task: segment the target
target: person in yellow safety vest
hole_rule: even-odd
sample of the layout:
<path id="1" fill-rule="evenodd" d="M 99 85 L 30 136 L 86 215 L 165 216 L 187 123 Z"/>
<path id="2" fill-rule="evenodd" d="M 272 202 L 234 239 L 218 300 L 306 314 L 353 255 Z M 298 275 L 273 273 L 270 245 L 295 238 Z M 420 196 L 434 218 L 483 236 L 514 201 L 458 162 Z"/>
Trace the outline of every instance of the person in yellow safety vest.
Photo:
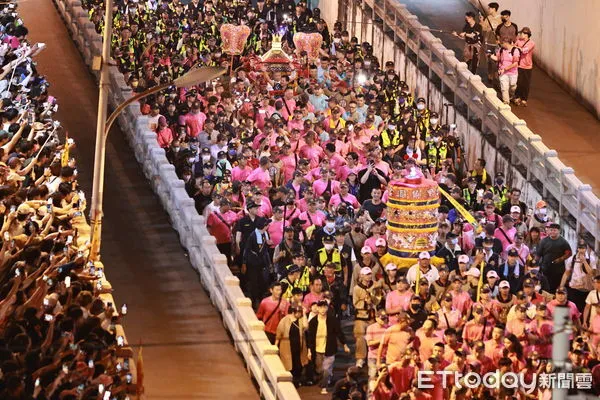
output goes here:
<path id="1" fill-rule="evenodd" d="M 504 186 L 505 180 L 504 174 L 502 172 L 498 172 L 495 176 L 494 186 L 492 186 L 491 190 L 493 194 L 493 200 L 497 209 L 501 209 L 503 204 L 507 201 L 508 197 L 507 198 L 508 188 L 505 184 Z"/>
<path id="2" fill-rule="evenodd" d="M 432 137 L 432 141 L 426 146 L 426 156 L 427 162 L 426 164 L 429 168 L 434 167 L 437 174 L 442 168 L 443 164 L 446 159 L 451 157 L 450 150 L 446 142 L 442 138 L 439 132 L 435 132 Z"/>
<path id="3" fill-rule="evenodd" d="M 301 269 L 298 265 L 292 264 L 287 272 L 287 276 L 281 279 L 280 282 L 282 286 L 282 298 L 289 301 L 292 297 L 292 290 L 295 288 L 299 288 L 301 275 Z"/>
<path id="4" fill-rule="evenodd" d="M 473 209 L 477 201 L 478 194 L 477 191 L 477 180 L 473 177 L 469 177 L 467 181 L 467 187 L 463 189 L 463 197 L 468 209 Z"/>
<path id="5" fill-rule="evenodd" d="M 434 132 L 440 132 L 441 126 L 439 123 L 439 116 L 437 112 L 432 112 L 429 117 L 429 122 L 428 127 L 424 130 L 419 127 L 420 138 L 420 142 L 422 146 L 421 150 L 424 150 L 424 146 L 431 141 Z"/>
<path id="6" fill-rule="evenodd" d="M 334 237 L 330 235 L 326 235 L 323 239 L 323 243 L 324 247 L 318 250 L 315 255 L 313 261 L 312 265 L 316 270 L 317 274 L 322 274 L 324 267 L 327 263 L 331 263 L 335 264 L 335 270 L 336 274 L 342 273 L 342 269 L 341 254 L 339 249 L 335 248 L 334 243 Z"/>
<path id="7" fill-rule="evenodd" d="M 426 101 L 424 98 L 421 97 L 417 99 L 416 108 L 417 109 L 416 116 L 417 126 L 420 132 L 426 131 L 429 127 L 429 123 L 431 111 L 428 108 L 427 110 Z"/>
<path id="8" fill-rule="evenodd" d="M 300 273 L 298 279 L 294 284 L 294 287 L 301 289 L 304 293 L 308 290 L 310 283 L 310 269 L 306 265 L 306 259 L 303 253 L 295 253 L 293 256 L 293 263 L 285 267 L 288 275 L 289 276 L 291 270 L 297 267 Z M 284 290 L 285 293 L 285 287 Z"/>
<path id="9" fill-rule="evenodd" d="M 391 148 L 394 154 L 399 151 L 404 147 L 404 137 L 398 130 L 395 124 L 390 121 L 386 127 L 381 133 L 380 138 L 380 144 L 382 148 L 386 151 Z"/>

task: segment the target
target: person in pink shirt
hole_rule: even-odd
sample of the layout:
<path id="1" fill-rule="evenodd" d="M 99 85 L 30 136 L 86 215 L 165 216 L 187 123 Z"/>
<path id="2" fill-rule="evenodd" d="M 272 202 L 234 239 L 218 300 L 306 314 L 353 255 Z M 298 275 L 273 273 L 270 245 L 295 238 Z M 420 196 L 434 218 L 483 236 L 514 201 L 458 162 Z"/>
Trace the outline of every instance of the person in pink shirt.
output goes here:
<path id="1" fill-rule="evenodd" d="M 323 177 L 321 172 L 324 170 L 329 170 L 330 168 L 330 160 L 327 158 L 323 158 L 320 162 L 318 167 L 311 169 L 307 175 L 305 177 L 306 180 L 312 183 L 317 180 Z"/>
<path id="2" fill-rule="evenodd" d="M 323 283 L 321 278 L 317 276 L 317 277 L 313 278 L 312 282 L 310 284 L 310 291 L 304 297 L 302 305 L 306 309 L 310 309 L 312 304 L 324 299 L 323 298 Z"/>
<path id="3" fill-rule="evenodd" d="M 247 164 L 247 158 L 243 156 L 238 156 L 238 165 L 232 169 L 231 173 L 232 177 L 232 181 L 245 181 L 248 177 L 252 171 L 252 168 Z"/>
<path id="4" fill-rule="evenodd" d="M 195 102 L 192 106 L 191 111 L 180 118 L 180 125 L 186 125 L 187 135 L 190 138 L 196 138 L 203 129 L 207 117 L 204 113 L 200 111 L 200 106 L 198 102 Z"/>
<path id="5" fill-rule="evenodd" d="M 414 293 L 411 289 L 405 277 L 403 277 L 398 280 L 397 289 L 389 292 L 386 297 L 385 308 L 386 312 L 389 317 L 390 324 L 395 324 L 397 321 L 397 315 L 402 311 L 408 310 L 411 299 Z"/>
<path id="6" fill-rule="evenodd" d="M 339 204 L 343 202 L 350 204 L 354 209 L 360 209 L 360 204 L 355 196 L 349 193 L 349 186 L 347 182 L 343 181 L 339 185 L 339 193 L 333 195 L 329 202 L 329 207 L 335 209 L 336 209 Z"/>
<path id="7" fill-rule="evenodd" d="M 487 340 L 491 336 L 491 332 L 493 328 L 484 323 L 485 319 L 483 313 L 483 308 L 479 305 L 473 306 L 473 318 L 466 323 L 464 327 L 462 336 L 463 340 L 466 344 L 470 346 L 476 341 L 483 341 Z"/>
<path id="8" fill-rule="evenodd" d="M 350 150 L 350 142 L 346 140 L 347 136 L 346 128 L 335 133 L 334 132 L 330 133 L 330 142 L 334 144 L 335 148 L 335 152 L 343 157 L 347 155 Z"/>
<path id="9" fill-rule="evenodd" d="M 304 212 L 308 210 L 308 203 L 311 199 L 316 201 L 312 187 L 306 187 L 304 191 L 301 193 L 303 193 L 303 197 L 301 199 L 297 200 L 297 205 L 298 209 L 302 212 Z M 298 175 L 301 177 L 302 179 L 302 175 Z M 300 174 L 299 170 L 297 173 Z"/>
<path id="10" fill-rule="evenodd" d="M 515 46 L 521 50 L 521 56 L 519 61 L 517 86 L 515 94 L 515 104 L 526 107 L 531 83 L 531 78 L 533 66 L 533 62 L 532 58 L 536 43 L 531 40 L 532 31 L 527 27 L 523 27 L 519 33 Z"/>
<path id="11" fill-rule="evenodd" d="M 268 157 L 261 157 L 258 168 L 254 169 L 248 176 L 246 180 L 253 184 L 263 191 L 263 192 L 269 189 L 272 185 L 271 178 L 269 172 L 269 166 L 270 162 Z"/>
<path id="12" fill-rule="evenodd" d="M 157 136 L 157 140 L 160 147 L 164 149 L 168 148 L 171 144 L 173 140 L 173 134 L 172 130 L 168 127 L 166 119 L 164 116 L 160 116 L 158 120 Z"/>
<path id="13" fill-rule="evenodd" d="M 529 332 L 529 336 L 534 338 L 533 344 L 529 350 L 531 351 L 536 350 L 541 358 L 552 358 L 552 346 L 553 322 L 547 316 L 547 307 L 545 303 L 541 303 L 536 306 L 536 314 L 534 319 L 529 322 L 527 329 Z"/>
<path id="14" fill-rule="evenodd" d="M 317 203 L 315 199 L 307 200 L 307 207 L 308 207 L 307 211 L 301 213 L 299 217 L 302 220 L 306 221 L 303 227 L 305 229 L 312 225 L 319 227 L 324 226 L 326 218 L 324 214 L 317 209 Z"/>
<path id="15" fill-rule="evenodd" d="M 322 169 L 321 172 L 322 177 L 314 182 L 312 186 L 316 196 L 323 196 L 327 199 L 331 198 L 332 195 L 339 193 L 340 182 L 333 180 L 332 176 L 334 173 L 332 170 Z"/>
<path id="16" fill-rule="evenodd" d="M 290 145 L 286 143 L 282 147 L 282 151 L 280 156 L 280 160 L 282 164 L 283 181 L 287 183 L 294 178 L 294 173 L 297 167 L 298 157 L 296 154 L 292 153 Z M 299 193 L 297 191 L 297 198 L 299 197 Z"/>
<path id="17" fill-rule="evenodd" d="M 269 247 L 273 249 L 280 244 L 283 238 L 284 223 L 288 227 L 289 223 L 283 220 L 283 211 L 281 207 L 277 206 L 273 210 L 273 218 L 271 222 L 267 228 L 267 232 L 271 241 Z"/>
<path id="18" fill-rule="evenodd" d="M 388 326 L 388 315 L 383 311 L 379 311 L 376 316 L 375 320 L 376 322 L 367 327 L 365 338 L 368 348 L 368 352 L 367 359 L 369 383 L 372 391 L 374 387 L 374 382 L 377 377 L 377 353 L 385 332 Z M 382 358 L 385 359 L 385 354 L 382 354 Z"/>
<path id="19" fill-rule="evenodd" d="M 346 157 L 346 165 L 341 165 L 337 172 L 337 175 L 340 181 L 345 181 L 348 177 L 348 175 L 352 172 L 358 175 L 359 171 L 363 169 L 363 166 L 359 164 L 359 155 L 355 152 L 349 152 Z"/>
<path id="20" fill-rule="evenodd" d="M 567 299 L 567 292 L 566 288 L 562 286 L 556 289 L 555 295 L 555 299 L 551 301 L 547 304 L 547 308 L 549 316 L 553 316 L 554 309 L 558 306 L 569 307 L 569 315 L 573 323 L 577 327 L 577 331 L 579 331 L 581 327 L 580 320 L 581 314 L 577 308 L 575 304 Z"/>
<path id="21" fill-rule="evenodd" d="M 289 143 L 293 154 L 296 154 L 300 155 L 299 152 L 306 144 L 306 142 L 300 136 L 300 132 L 301 131 L 294 129 L 290 131 L 289 139 Z"/>
<path id="22" fill-rule="evenodd" d="M 508 320 L 506 326 L 506 334 L 513 334 L 520 340 L 524 347 L 526 347 L 528 342 L 528 335 L 526 334 L 526 330 L 529 324 L 526 313 L 527 309 L 526 305 L 521 304 L 516 307 L 516 314 L 515 318 Z"/>
<path id="23" fill-rule="evenodd" d="M 271 296 L 264 298 L 261 302 L 255 316 L 265 324 L 265 332 L 271 344 L 275 344 L 275 340 L 277 331 L 277 327 L 280 321 L 288 314 L 289 304 L 287 300 L 281 298 L 282 294 L 282 287 L 280 282 L 274 282 L 270 288 Z"/>
<path id="24" fill-rule="evenodd" d="M 521 50 L 517 48 L 509 37 L 505 37 L 495 55 L 490 56 L 491 59 L 498 62 L 498 73 L 503 102 L 508 105 L 515 92 L 517 85 L 519 60 L 521 56 Z"/>
<path id="25" fill-rule="evenodd" d="M 334 144 L 330 142 L 325 145 L 325 151 L 324 149 L 325 157 L 329 160 L 329 164 L 331 168 L 337 175 L 337 171 L 344 165 L 346 164 L 346 161 L 340 154 L 336 153 L 336 149 Z"/>
<path id="26" fill-rule="evenodd" d="M 281 110 L 281 114 L 284 120 L 287 121 L 292 117 L 294 112 L 296 108 L 296 102 L 294 99 L 294 94 L 293 90 L 289 88 L 285 90 L 283 99 L 277 100 L 277 102 L 281 102 L 283 106 Z"/>
<path id="27" fill-rule="evenodd" d="M 504 327 L 501 325 L 497 325 L 492 329 L 491 338 L 488 340 L 484 341 L 485 349 L 484 353 L 487 357 L 491 358 L 495 365 L 498 365 L 498 361 L 503 357 L 503 350 L 504 346 L 503 342 L 504 334 Z"/>
<path id="28" fill-rule="evenodd" d="M 323 149 L 319 145 L 315 143 L 315 135 L 316 135 L 314 131 L 310 131 L 305 135 L 305 140 L 306 144 L 302 147 L 300 149 L 299 153 L 302 158 L 309 160 L 309 168 L 316 168 L 319 164 L 319 160 L 324 157 L 324 153 Z"/>
<path id="29" fill-rule="evenodd" d="M 304 122 L 302 118 L 302 110 L 298 109 L 295 109 L 293 113 L 293 117 L 292 119 L 288 121 L 287 126 L 288 131 L 290 131 L 293 129 L 297 129 L 301 132 L 305 131 L 304 130 Z"/>
<path id="30" fill-rule="evenodd" d="M 514 222 L 513 218 L 509 215 L 502 216 L 502 225 L 495 229 L 494 236 L 495 238 L 499 239 L 502 244 L 503 252 L 502 250 L 501 256 L 503 259 L 507 259 L 507 252 L 508 246 L 514 243 L 517 231 L 514 227 Z"/>
<path id="31" fill-rule="evenodd" d="M 463 316 L 468 316 L 470 312 L 473 302 L 468 292 L 464 291 L 463 286 L 463 281 L 460 276 L 456 276 L 453 281 L 452 286 L 453 289 L 448 292 L 453 296 L 453 301 L 452 305 L 455 309 L 460 311 Z"/>
<path id="32" fill-rule="evenodd" d="M 253 202 L 259 205 L 259 208 L 257 214 L 258 216 L 262 217 L 271 218 L 273 211 L 270 201 L 268 197 L 263 195 L 263 192 L 258 189 L 254 191 L 253 199 L 252 197 Z"/>

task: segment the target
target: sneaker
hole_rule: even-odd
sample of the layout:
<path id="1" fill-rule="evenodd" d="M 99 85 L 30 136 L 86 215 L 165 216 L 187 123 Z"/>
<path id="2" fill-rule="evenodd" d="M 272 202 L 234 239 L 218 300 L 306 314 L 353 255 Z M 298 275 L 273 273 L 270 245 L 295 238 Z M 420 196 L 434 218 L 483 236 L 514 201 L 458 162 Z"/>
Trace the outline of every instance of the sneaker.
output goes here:
<path id="1" fill-rule="evenodd" d="M 518 105 L 517 106 L 521 105 L 521 99 L 518 98 L 513 100 L 514 104 Z"/>
<path id="2" fill-rule="evenodd" d="M 326 388 L 322 388 L 320 393 L 322 394 L 320 395 L 327 395 L 328 393 L 327 389 Z"/>
<path id="3" fill-rule="evenodd" d="M 362 360 L 357 360 L 355 365 L 359 368 L 363 368 L 364 364 L 364 360 L 360 359 Z"/>
<path id="4" fill-rule="evenodd" d="M 520 102 L 520 105 L 523 107 L 527 107 L 527 101 L 524 100 Z"/>

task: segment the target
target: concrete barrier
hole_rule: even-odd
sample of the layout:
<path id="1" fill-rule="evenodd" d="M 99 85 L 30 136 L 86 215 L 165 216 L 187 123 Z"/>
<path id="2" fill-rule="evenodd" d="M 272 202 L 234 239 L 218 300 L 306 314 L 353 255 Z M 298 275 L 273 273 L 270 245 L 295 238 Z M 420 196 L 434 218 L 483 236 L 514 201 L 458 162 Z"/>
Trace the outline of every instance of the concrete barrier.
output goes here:
<path id="1" fill-rule="evenodd" d="M 233 338 L 235 348 L 242 356 L 249 372 L 257 382 L 261 396 L 267 399 L 296 400 L 300 398 L 292 382 L 292 376 L 283 366 L 279 357 L 277 347 L 271 345 L 264 332 L 264 324 L 258 320 L 251 306 L 250 299 L 245 297 L 239 285 L 239 281 L 228 268 L 226 258 L 217 249 L 214 238 L 207 231 L 204 218 L 197 213 L 194 202 L 185 191 L 183 182 L 176 176 L 174 167 L 166 159 L 164 150 L 159 147 L 154 133 L 148 130 L 148 118 L 141 115 L 138 105 L 132 105 L 124 111 L 118 121 L 128 140 L 137 160 L 142 166 L 144 173 L 171 219 L 173 227 L 179 234 L 182 245 L 187 249 L 191 265 L 199 274 L 201 282 L 209 294 L 211 300 L 222 316 L 224 325 Z M 99 56 L 101 51 L 101 38 L 89 24 L 89 20 L 81 18 L 83 11 L 78 0 L 54 0 L 56 6 L 88 66 L 90 67 L 94 56 Z M 132 91 L 126 86 L 122 76 L 116 68 L 110 68 L 110 103 L 114 107 L 131 97 Z"/>

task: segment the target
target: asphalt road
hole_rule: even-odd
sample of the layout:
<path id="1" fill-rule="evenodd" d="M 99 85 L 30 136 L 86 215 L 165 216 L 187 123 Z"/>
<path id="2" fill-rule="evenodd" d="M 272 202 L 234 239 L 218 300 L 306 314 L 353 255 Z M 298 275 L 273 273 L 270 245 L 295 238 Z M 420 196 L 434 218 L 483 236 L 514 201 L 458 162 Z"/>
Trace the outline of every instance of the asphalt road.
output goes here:
<path id="1" fill-rule="evenodd" d="M 102 260 L 115 291 L 114 295 L 116 302 L 126 302 L 130 310 L 124 324 L 129 343 L 136 344 L 143 341 L 145 383 L 147 399 L 258 399 L 258 394 L 240 358 L 235 351 L 218 315 L 202 287 L 183 250 L 166 214 L 149 186 L 122 133 L 114 128 L 108 142 L 104 205 L 105 216 L 102 249 Z M 32 1 L 20 2 L 19 11 L 30 32 L 30 42 L 45 42 L 48 47 L 36 59 L 38 68 L 48 79 L 51 84 L 49 90 L 59 101 L 59 119 L 77 143 L 76 157 L 79 164 L 80 182 L 87 195 L 91 196 L 98 90 L 94 79 L 89 73 L 51 1 Z"/>

